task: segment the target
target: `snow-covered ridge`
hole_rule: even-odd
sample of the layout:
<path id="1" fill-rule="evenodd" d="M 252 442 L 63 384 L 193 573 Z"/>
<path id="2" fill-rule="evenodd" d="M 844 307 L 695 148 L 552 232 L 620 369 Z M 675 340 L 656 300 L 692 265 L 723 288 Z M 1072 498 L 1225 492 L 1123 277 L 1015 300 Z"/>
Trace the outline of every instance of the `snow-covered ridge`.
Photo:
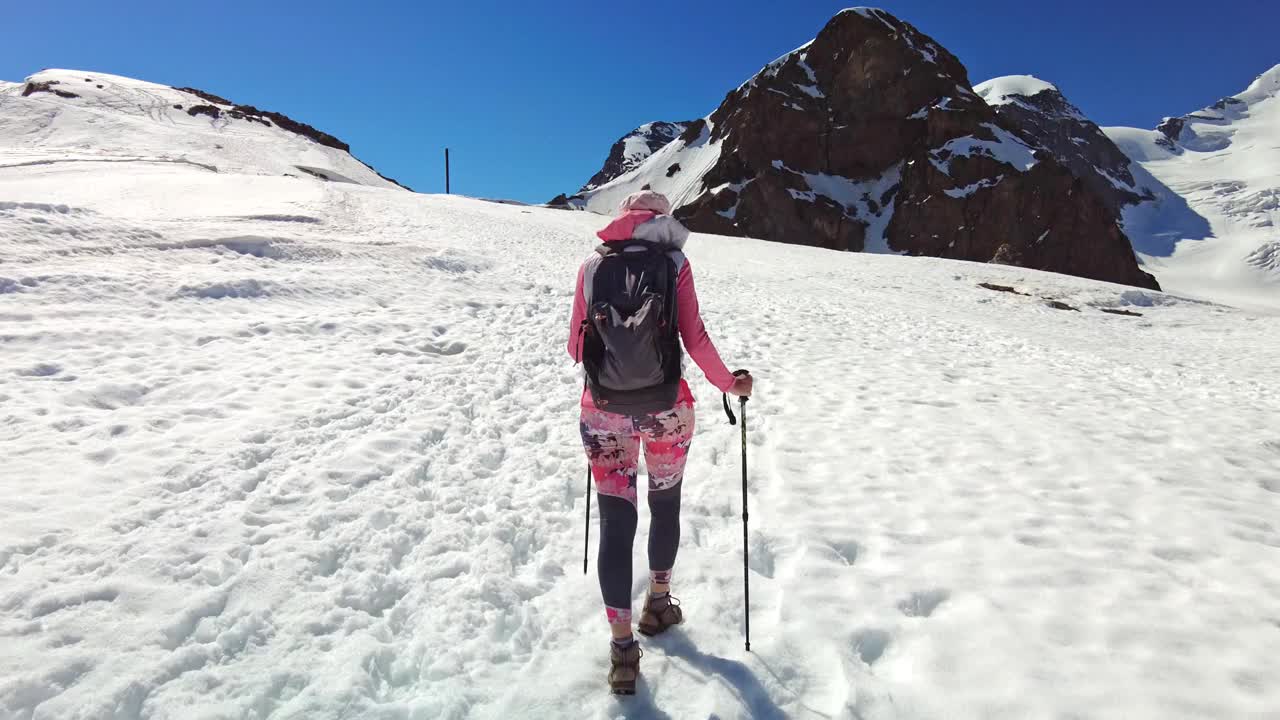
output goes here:
<path id="1" fill-rule="evenodd" d="M 1252 305 L 1280 306 L 1280 270 L 1273 261 L 1275 244 L 1280 230 L 1280 64 L 1259 75 L 1244 91 L 1189 114 L 1166 119 L 1156 131 L 1122 127 L 1103 129 L 1142 170 L 1176 193 L 1126 211 L 1126 225 L 1155 224 L 1165 229 L 1157 242 L 1144 249 L 1146 264 L 1175 290 Z M 1199 223 L 1177 220 L 1191 210 Z"/>
<path id="2" fill-rule="evenodd" d="M 1053 119 L 1094 125 L 1081 110 L 1067 100 L 1058 87 L 1050 83 L 1028 75 L 1013 75 L 991 79 L 975 86 L 975 91 L 986 103 L 999 111 L 1008 106 L 1015 106 L 1031 113 L 1039 114 Z"/>
<path id="3" fill-rule="evenodd" d="M 1183 116 L 1166 118 L 1158 128 L 1170 141 L 1185 149 L 1202 152 L 1213 152 L 1225 149 L 1230 145 L 1237 128 L 1233 124 L 1248 118 L 1261 106 L 1272 106 L 1280 86 L 1280 64 L 1254 80 L 1246 90 L 1236 95 L 1223 98 L 1211 106 Z M 1270 113 L 1278 112 L 1272 107 Z"/>
<path id="4" fill-rule="evenodd" d="M 662 193 L 668 197 L 675 209 L 691 201 L 705 190 L 703 179 L 706 173 L 719 160 L 721 141 L 711 141 L 712 126 L 707 118 L 693 123 L 701 128 L 696 137 L 689 137 L 687 132 L 659 149 L 638 165 L 607 183 L 582 194 L 571 201 L 572 205 L 603 214 L 613 213 L 621 201 L 634 192 L 647 188 Z"/>
<path id="5" fill-rule="evenodd" d="M 1280 63 L 1260 74 L 1237 98 L 1247 102 L 1255 102 L 1280 95 Z"/>
<path id="6" fill-rule="evenodd" d="M 672 140 L 684 131 L 681 125 L 668 123 L 646 123 L 624 139 L 625 146 L 624 153 L 625 160 L 634 166 L 653 153 L 647 140 L 651 137 L 661 137 L 668 141 Z"/>
<path id="7" fill-rule="evenodd" d="M 1058 88 L 1053 84 L 1029 75 L 1010 75 L 991 79 L 974 86 L 974 91 L 989 104 L 994 105 L 1004 104 L 1015 101 L 1019 96 L 1028 98 L 1047 91 L 1058 92 Z"/>
<path id="8" fill-rule="evenodd" d="M 1127 206 L 1155 196 L 1161 189 L 1147 187 L 1135 179 L 1131 160 L 1077 107 L 1068 100 L 1054 84 L 1028 75 L 1014 75 L 991 79 L 975 86 L 975 91 L 1006 123 L 1031 144 L 1051 154 L 1084 181 L 1110 205 L 1113 211 L 1120 212 Z"/>
<path id="9" fill-rule="evenodd" d="M 135 162 L 186 162 L 224 172 L 247 174 L 289 175 L 389 188 L 397 185 L 351 155 L 345 142 L 285 115 L 235 103 L 204 91 L 171 87 L 136 79 L 84 70 L 44 70 L 19 83 L 0 85 L 0 163 L 38 160 L 48 162 L 130 161 Z"/>
<path id="10" fill-rule="evenodd" d="M 580 189 L 579 193 L 588 192 L 617 178 L 636 168 L 656 152 L 681 135 L 691 123 L 687 122 L 674 122 L 657 121 L 643 124 L 617 141 L 613 146 L 602 168 Z"/>

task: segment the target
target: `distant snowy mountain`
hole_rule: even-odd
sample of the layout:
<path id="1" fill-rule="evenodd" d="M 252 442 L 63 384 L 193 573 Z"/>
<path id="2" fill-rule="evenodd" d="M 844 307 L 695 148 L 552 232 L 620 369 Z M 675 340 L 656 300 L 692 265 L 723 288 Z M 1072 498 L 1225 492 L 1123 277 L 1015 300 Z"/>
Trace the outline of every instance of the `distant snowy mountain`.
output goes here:
<path id="1" fill-rule="evenodd" d="M 658 121 L 644 124 L 626 135 L 613 145 L 603 168 L 587 182 L 579 192 L 587 192 L 607 183 L 639 166 L 654 153 L 678 138 L 693 122 L 672 122 Z"/>
<path id="2" fill-rule="evenodd" d="M 1051 83 L 1029 76 L 1005 76 L 980 83 L 974 89 L 1024 141 L 1053 155 L 1105 201 L 1113 212 L 1122 218 L 1122 225 L 1134 248 L 1142 256 L 1168 254 L 1178 239 L 1206 237 L 1210 232 L 1208 222 L 1188 206 L 1186 200 L 1158 180 L 1122 151 L 1110 137 L 1073 104 Z"/>
<path id="3" fill-rule="evenodd" d="M 1139 186 L 1131 171 L 1131 161 L 1082 111 L 1067 100 L 1055 85 L 1030 76 L 1005 76 L 977 84 L 974 89 L 990 106 L 1030 144 L 1048 150 L 1096 193 L 1105 198 L 1118 214 L 1124 206 L 1154 197 Z"/>
<path id="4" fill-rule="evenodd" d="M 1244 92 L 1221 100 L 1211 106 L 1187 115 L 1167 119 L 1154 131 L 1123 127 L 1104 128 L 1105 132 L 1152 180 L 1176 193 L 1176 199 L 1157 193 L 1157 199 L 1126 208 L 1124 221 L 1147 265 L 1171 289 L 1248 304 L 1280 305 L 1280 64 L 1259 76 Z"/>
<path id="5" fill-rule="evenodd" d="M 1077 188 L 1074 174 L 1049 153 L 1021 138 L 971 89 L 964 65 L 935 41 L 882 9 L 854 8 L 835 15 L 813 41 L 771 63 L 725 98 L 720 107 L 629 171 L 567 199 L 567 204 L 607 214 L 630 192 L 649 187 L 669 195 L 678 215 L 696 230 L 847 250 L 871 250 L 1010 264 L 1153 288 L 1156 281 L 1140 270 L 1130 244 L 1117 223 L 1112 201 L 1090 186 Z"/>
<path id="6" fill-rule="evenodd" d="M 377 187 L 394 187 L 398 185 L 350 155 L 347 143 L 284 115 L 237 103 L 193 88 L 177 88 L 108 74 L 71 70 L 45 70 L 20 83 L 0 83 L 0 166 L 28 162 L 128 162 L 177 163 L 203 167 L 212 172 L 305 176 Z"/>

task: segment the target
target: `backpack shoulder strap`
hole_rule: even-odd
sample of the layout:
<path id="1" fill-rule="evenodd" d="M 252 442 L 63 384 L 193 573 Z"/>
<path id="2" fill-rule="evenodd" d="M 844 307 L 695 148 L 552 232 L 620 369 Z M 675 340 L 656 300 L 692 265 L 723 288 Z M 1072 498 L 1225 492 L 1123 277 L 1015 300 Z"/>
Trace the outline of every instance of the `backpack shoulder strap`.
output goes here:
<path id="1" fill-rule="evenodd" d="M 668 249 L 667 254 L 674 264 L 674 270 L 677 276 L 686 264 L 687 260 L 682 250 L 676 249 Z"/>
<path id="2" fill-rule="evenodd" d="M 590 255 L 583 265 L 583 294 L 586 305 L 589 309 L 594 302 L 593 293 L 596 273 L 605 254 L 601 252 L 603 245 L 597 249 L 597 254 Z"/>

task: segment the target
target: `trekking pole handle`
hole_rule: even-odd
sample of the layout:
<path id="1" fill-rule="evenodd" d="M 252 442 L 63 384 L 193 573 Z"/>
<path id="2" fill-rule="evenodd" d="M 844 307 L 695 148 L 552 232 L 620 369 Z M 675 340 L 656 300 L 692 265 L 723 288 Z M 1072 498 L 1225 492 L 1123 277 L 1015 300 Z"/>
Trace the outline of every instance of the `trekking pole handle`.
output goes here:
<path id="1" fill-rule="evenodd" d="M 737 419 L 732 410 L 728 398 L 728 393 L 722 393 L 722 403 L 731 426 L 737 424 Z M 749 371 L 745 369 L 734 370 L 733 374 L 736 378 L 750 375 Z M 748 398 L 744 396 L 739 396 L 739 404 L 744 406 Z"/>

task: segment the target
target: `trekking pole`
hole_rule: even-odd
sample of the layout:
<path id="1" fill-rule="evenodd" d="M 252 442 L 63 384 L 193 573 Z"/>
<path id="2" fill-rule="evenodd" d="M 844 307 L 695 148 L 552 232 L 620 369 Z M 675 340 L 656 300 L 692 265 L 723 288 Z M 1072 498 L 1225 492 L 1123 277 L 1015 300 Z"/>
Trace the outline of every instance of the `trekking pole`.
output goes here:
<path id="1" fill-rule="evenodd" d="M 583 570 L 585 576 L 588 571 L 589 539 L 590 516 L 591 502 L 591 471 L 590 466 L 588 466 L 586 478 L 586 514 L 584 540 L 584 555 Z"/>
<path id="2" fill-rule="evenodd" d="M 747 397 L 739 396 L 739 411 L 742 418 L 741 429 L 742 504 L 743 538 L 744 594 L 744 616 L 745 650 L 750 653 L 750 622 L 748 550 L 748 481 L 747 458 L 747 420 L 746 407 Z M 730 407 L 727 394 L 722 394 L 722 401 L 731 425 L 736 425 L 737 421 Z M 737 377 L 749 375 L 747 370 L 737 370 L 733 373 Z"/>

